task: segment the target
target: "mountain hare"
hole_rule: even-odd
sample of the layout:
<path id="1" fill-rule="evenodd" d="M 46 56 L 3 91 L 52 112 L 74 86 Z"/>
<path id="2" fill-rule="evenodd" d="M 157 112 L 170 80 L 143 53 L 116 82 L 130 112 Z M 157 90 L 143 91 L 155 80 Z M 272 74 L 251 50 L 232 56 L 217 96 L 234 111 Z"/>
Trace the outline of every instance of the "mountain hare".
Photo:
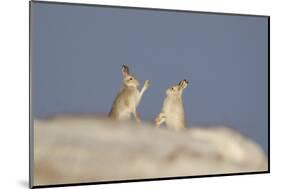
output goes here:
<path id="1" fill-rule="evenodd" d="M 166 90 L 166 96 L 163 103 L 162 112 L 156 117 L 155 122 L 156 126 L 158 127 L 164 122 L 166 122 L 167 127 L 175 130 L 179 130 L 184 128 L 185 126 L 185 118 L 184 107 L 182 99 L 182 94 L 183 90 L 187 87 L 188 82 L 187 80 L 183 80 L 178 83 L 180 84 L 171 87 Z"/>
<path id="2" fill-rule="evenodd" d="M 122 67 L 123 82 L 123 86 L 117 95 L 114 101 L 110 112 L 108 116 L 113 119 L 118 120 L 127 120 L 131 118 L 131 114 L 133 115 L 137 122 L 141 122 L 139 115 L 136 111 L 138 105 L 144 93 L 148 88 L 150 84 L 150 80 L 146 80 L 140 92 L 138 89 L 139 83 L 137 79 L 131 75 L 129 74 L 129 70 L 128 66 L 124 65 Z"/>

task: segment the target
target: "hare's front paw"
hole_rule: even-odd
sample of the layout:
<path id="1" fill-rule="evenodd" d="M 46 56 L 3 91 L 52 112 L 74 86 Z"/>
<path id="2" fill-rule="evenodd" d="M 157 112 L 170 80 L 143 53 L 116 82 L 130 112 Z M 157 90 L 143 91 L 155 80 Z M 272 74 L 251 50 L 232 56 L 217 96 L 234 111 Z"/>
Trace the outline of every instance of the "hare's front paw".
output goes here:
<path id="1" fill-rule="evenodd" d="M 157 126 L 161 125 L 160 124 L 160 120 L 162 119 L 158 116 L 157 116 L 154 121 L 154 124 Z"/>
<path id="2" fill-rule="evenodd" d="M 148 80 L 146 80 L 144 84 L 144 87 L 147 89 L 149 87 L 151 82 Z"/>
<path id="3" fill-rule="evenodd" d="M 164 122 L 166 117 L 164 113 L 160 113 L 155 119 L 154 122 L 157 127 L 158 127 Z"/>

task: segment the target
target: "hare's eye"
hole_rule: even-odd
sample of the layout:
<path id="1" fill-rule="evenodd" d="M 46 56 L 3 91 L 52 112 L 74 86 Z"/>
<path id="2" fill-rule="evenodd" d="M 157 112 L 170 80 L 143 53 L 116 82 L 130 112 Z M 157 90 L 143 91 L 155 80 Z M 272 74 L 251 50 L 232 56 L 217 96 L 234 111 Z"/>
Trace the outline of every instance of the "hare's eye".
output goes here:
<path id="1" fill-rule="evenodd" d="M 130 80 L 133 80 L 133 78 L 130 78 Z"/>
<path id="2" fill-rule="evenodd" d="M 171 89 L 174 90 L 173 86 Z"/>

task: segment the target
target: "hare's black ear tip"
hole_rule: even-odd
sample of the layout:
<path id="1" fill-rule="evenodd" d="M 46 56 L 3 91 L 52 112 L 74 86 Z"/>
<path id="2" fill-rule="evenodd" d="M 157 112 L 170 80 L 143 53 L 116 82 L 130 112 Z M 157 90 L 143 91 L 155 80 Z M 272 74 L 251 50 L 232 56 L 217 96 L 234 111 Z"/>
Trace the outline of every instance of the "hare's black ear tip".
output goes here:
<path id="1" fill-rule="evenodd" d="M 128 66 L 123 64 L 122 67 L 124 69 L 128 69 Z"/>

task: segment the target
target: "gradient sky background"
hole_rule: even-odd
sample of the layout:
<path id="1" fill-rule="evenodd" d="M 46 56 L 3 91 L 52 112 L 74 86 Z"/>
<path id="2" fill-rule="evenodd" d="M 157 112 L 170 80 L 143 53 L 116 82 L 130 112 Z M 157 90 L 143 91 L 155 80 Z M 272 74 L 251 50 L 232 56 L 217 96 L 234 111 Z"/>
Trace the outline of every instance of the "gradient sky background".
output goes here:
<path id="1" fill-rule="evenodd" d="M 131 73 L 136 76 L 142 84 L 147 79 L 151 80 L 151 87 L 144 95 L 138 110 L 144 120 L 152 121 L 161 109 L 166 88 L 177 83 L 182 79 L 190 80 L 190 84 L 183 94 L 188 125 L 192 127 L 198 125 L 208 126 L 219 125 L 225 125 L 241 132 L 261 145 L 266 152 L 268 143 L 268 44 L 267 17 L 236 16 L 148 10 L 53 4 L 45 4 L 32 2 L 31 18 L 32 62 L 32 106 L 34 118 L 45 118 L 52 115 L 69 113 L 106 114 L 110 109 L 113 101 L 122 83 L 121 64 L 127 64 L 130 68 Z"/>

